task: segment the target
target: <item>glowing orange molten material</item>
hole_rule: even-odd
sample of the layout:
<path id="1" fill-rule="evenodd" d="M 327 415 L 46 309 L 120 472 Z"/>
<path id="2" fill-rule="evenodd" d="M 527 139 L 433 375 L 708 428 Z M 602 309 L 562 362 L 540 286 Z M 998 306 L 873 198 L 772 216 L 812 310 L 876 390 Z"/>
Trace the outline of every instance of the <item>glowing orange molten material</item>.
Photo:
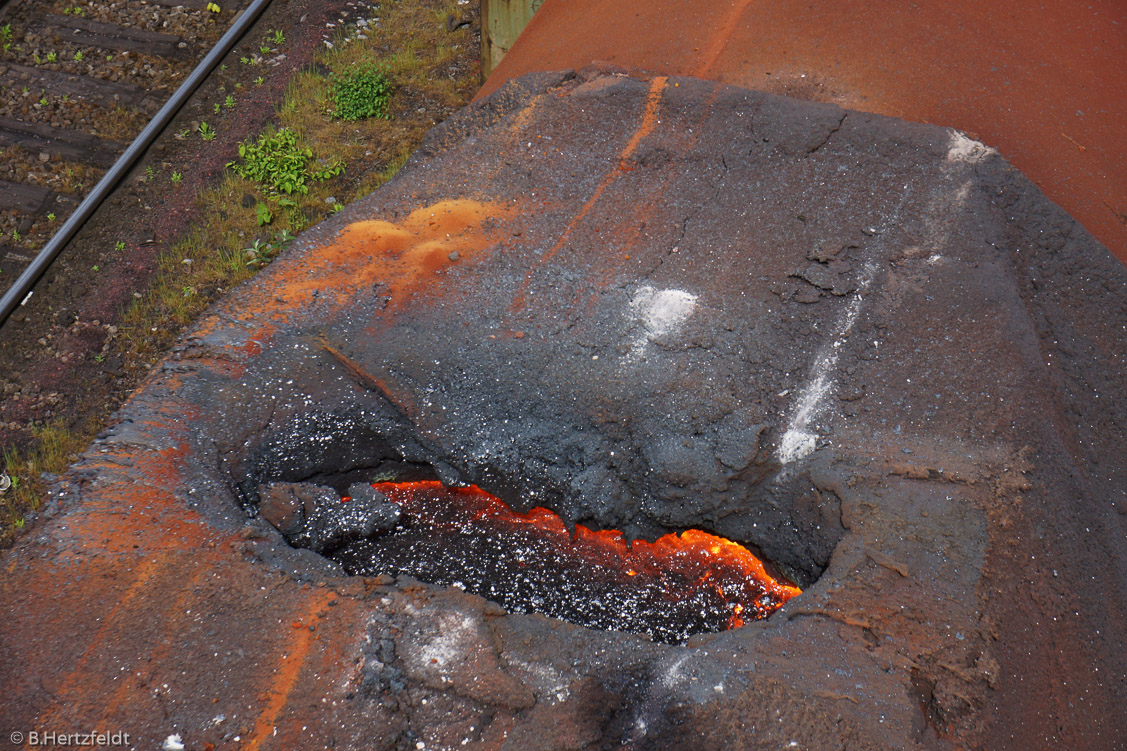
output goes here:
<path id="1" fill-rule="evenodd" d="M 696 529 L 666 535 L 653 542 L 635 541 L 631 546 L 618 531 L 594 531 L 578 524 L 572 536 L 558 515 L 544 508 L 535 508 L 525 514 L 515 512 L 499 499 L 474 486 L 459 489 L 447 488 L 437 482 L 373 483 L 373 487 L 403 508 L 404 534 L 428 535 L 446 540 L 445 549 L 478 546 L 470 556 L 476 560 L 494 554 L 507 559 L 505 565 L 517 573 L 543 577 L 543 571 L 532 571 L 550 561 L 552 576 L 578 587 L 566 596 L 572 598 L 617 587 L 640 593 L 632 601 L 643 602 L 650 609 L 680 607 L 697 615 L 709 610 L 715 613 L 708 631 L 739 627 L 747 620 L 764 619 L 801 590 L 773 578 L 751 552 L 737 543 Z M 420 543 L 410 543 L 413 556 L 421 553 Z M 463 581 L 465 577 L 441 576 L 452 581 Z M 544 606 L 527 609 L 549 612 Z"/>

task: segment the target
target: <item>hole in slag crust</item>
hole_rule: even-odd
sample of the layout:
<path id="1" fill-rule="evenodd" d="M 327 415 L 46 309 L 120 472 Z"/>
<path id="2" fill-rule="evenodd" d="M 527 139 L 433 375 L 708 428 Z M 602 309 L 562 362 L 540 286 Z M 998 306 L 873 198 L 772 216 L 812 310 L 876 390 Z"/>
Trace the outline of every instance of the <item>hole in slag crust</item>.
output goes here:
<path id="1" fill-rule="evenodd" d="M 789 583 L 771 576 L 757 557 L 737 543 L 696 529 L 664 536 L 653 542 L 635 541 L 631 546 L 617 531 L 592 531 L 578 524 L 573 535 L 555 513 L 539 507 L 521 515 L 478 487 L 449 488 L 436 481 L 355 483 L 343 499 L 327 488 L 320 489 L 325 498 L 299 501 L 304 511 L 292 514 L 293 500 L 278 507 L 279 488 L 266 489 L 262 515 L 276 525 L 293 545 L 315 549 L 355 575 L 404 574 L 435 584 L 458 586 L 500 604 L 511 612 L 538 613 L 592 628 L 646 634 L 659 642 L 682 643 L 692 634 L 718 632 L 766 617 L 801 590 Z"/>

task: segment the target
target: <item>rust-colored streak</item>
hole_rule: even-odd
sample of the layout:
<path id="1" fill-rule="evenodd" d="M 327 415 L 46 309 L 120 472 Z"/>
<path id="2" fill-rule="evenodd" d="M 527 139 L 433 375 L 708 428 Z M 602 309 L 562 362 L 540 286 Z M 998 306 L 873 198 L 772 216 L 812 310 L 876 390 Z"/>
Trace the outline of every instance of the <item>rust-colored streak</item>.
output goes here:
<path id="1" fill-rule="evenodd" d="M 605 190 L 626 171 L 629 159 L 645 137 L 651 133 L 656 123 L 662 95 L 668 79 L 660 76 L 654 78 L 650 83 L 649 92 L 639 125 L 621 152 L 616 167 L 605 175 L 587 200 L 571 219 L 557 241 L 541 258 L 538 263 L 542 264 L 552 259 L 567 243 L 573 231 L 581 225 L 592 209 L 598 202 Z M 514 298 L 512 310 L 517 311 L 523 309 L 525 302 L 525 295 L 535 269 L 534 267 L 527 274 L 524 282 Z"/>
<path id="2" fill-rule="evenodd" d="M 622 252 L 606 260 L 597 278 L 601 282 L 590 294 L 587 301 L 588 306 L 593 306 L 604 292 L 602 287 L 613 282 L 616 275 L 622 273 L 624 266 L 630 262 L 631 254 L 638 246 L 642 238 L 645 227 L 661 217 L 664 211 L 663 199 L 675 178 L 670 174 L 662 178 L 661 183 L 655 186 L 646 184 L 647 192 L 643 200 L 639 200 L 634 213 L 623 216 L 629 222 L 627 226 L 615 229 L 613 233 L 622 238 Z M 698 141 L 704 124 L 708 120 L 720 88 L 713 87 L 711 94 L 700 109 L 699 116 L 693 127 L 680 138 L 677 145 L 681 154 L 688 154 Z"/>
<path id="3" fill-rule="evenodd" d="M 277 669 L 269 678 L 270 685 L 263 693 L 260 703 L 263 708 L 256 721 L 255 726 L 244 748 L 248 751 L 256 751 L 273 733 L 280 716 L 300 676 L 306 658 L 315 639 L 315 633 L 299 621 L 297 626 L 287 623 L 280 638 L 289 637 L 289 651 L 283 652 Z M 336 598 L 333 592 L 320 592 L 313 595 L 303 612 L 316 614 Z"/>
<path id="4" fill-rule="evenodd" d="M 177 496 L 177 482 L 188 447 L 181 445 L 154 454 L 128 457 L 133 470 L 148 481 L 122 483 L 111 506 L 99 508 L 89 506 L 79 514 L 82 522 L 71 526 L 67 534 L 76 549 L 98 553 L 128 553 L 140 550 L 153 551 L 179 551 L 184 546 L 199 546 L 213 537 L 214 530 L 203 524 L 199 514 L 183 505 Z M 113 454 L 105 454 L 87 466 L 109 477 L 122 473 L 122 468 Z M 130 509 L 129 524 L 122 524 L 122 509 Z M 183 405 L 169 405 L 172 414 L 177 414 L 175 410 Z"/>
<path id="5" fill-rule="evenodd" d="M 52 702 L 41 717 L 43 727 L 50 727 L 53 721 L 66 713 L 77 698 L 89 695 L 91 686 L 97 685 L 98 670 L 90 668 L 102 655 L 111 639 L 123 630 L 127 631 L 133 620 L 131 610 L 134 602 L 140 598 L 143 603 L 151 599 L 153 590 L 160 586 L 160 575 L 171 568 L 169 555 L 158 555 L 143 561 L 134 569 L 133 580 L 122 594 L 116 600 L 104 618 L 101 626 L 91 637 L 78 661 L 62 680 Z"/>
<path id="6" fill-rule="evenodd" d="M 714 77 L 714 71 L 732 36 L 736 31 L 743 17 L 754 0 L 742 0 L 734 3 L 727 19 L 716 35 L 711 38 L 700 56 L 700 62 L 693 75 L 700 78 L 709 79 Z"/>
<path id="7" fill-rule="evenodd" d="M 580 68 L 597 59 L 646 73 L 695 76 L 963 130 L 999 151 L 1123 260 L 1127 263 L 1127 225 L 1119 219 L 1127 208 L 1127 150 L 1123 149 L 1123 124 L 1127 119 L 1127 6 L 1121 3 L 1067 0 L 1031 8 L 1018 0 L 908 4 L 887 0 L 812 4 L 801 0 L 771 2 L 654 0 L 631 5 L 628 12 L 615 0 L 547 0 L 477 96 L 484 97 L 509 79 L 532 71 Z"/>
<path id="8" fill-rule="evenodd" d="M 648 96 L 641 123 L 635 131 L 621 155 L 620 166 L 626 162 L 637 148 L 640 142 L 652 132 L 657 120 L 658 111 L 661 101 L 663 91 L 667 83 L 667 77 L 657 76 L 650 83 Z"/>
<path id="9" fill-rule="evenodd" d="M 172 637 L 186 613 L 190 611 L 189 604 L 195 600 L 195 588 L 203 576 L 210 572 L 210 568 L 205 565 L 196 570 L 188 580 L 186 584 L 176 595 L 173 605 L 163 610 L 160 614 L 163 620 L 161 631 L 167 636 L 157 647 L 144 657 L 145 662 L 151 665 L 160 665 L 165 663 L 177 648 L 175 641 Z M 122 682 L 104 701 L 102 709 L 103 727 L 109 727 L 113 719 L 120 714 L 135 700 L 138 687 L 130 682 Z"/>

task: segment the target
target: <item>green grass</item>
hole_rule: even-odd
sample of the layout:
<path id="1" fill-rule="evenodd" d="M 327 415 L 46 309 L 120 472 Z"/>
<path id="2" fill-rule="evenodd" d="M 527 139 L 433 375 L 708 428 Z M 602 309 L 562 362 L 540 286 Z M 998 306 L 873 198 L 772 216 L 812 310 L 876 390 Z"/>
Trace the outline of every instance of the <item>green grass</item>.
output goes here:
<path id="1" fill-rule="evenodd" d="M 380 31 L 367 30 L 368 38 L 321 51 L 317 61 L 339 75 L 324 77 L 307 67 L 291 79 L 283 102 L 278 102 L 276 125 L 244 143 L 243 154 L 219 182 L 196 195 L 197 218 L 191 229 L 158 258 L 158 270 L 151 284 L 126 308 L 108 354 L 122 362 L 131 382 L 137 384 L 185 328 L 217 299 L 270 263 L 291 235 L 328 216 L 342 203 L 366 195 L 394 177 L 434 124 L 469 101 L 478 88 L 477 48 L 468 30 L 446 33 L 444 21 L 448 13 L 463 13 L 456 0 L 419 0 L 411 3 L 389 3 L 382 6 Z M 37 427 L 27 451 L 5 450 L 4 463 L 18 483 L 0 498 L 0 544 L 12 540 L 28 512 L 38 508 L 45 490 L 40 473 L 59 473 L 104 425 L 108 412 L 106 403 L 82 404 L 86 427 L 75 431 L 57 423 Z M 350 121 L 336 116 L 335 84 L 344 72 L 377 67 L 395 87 L 386 102 L 387 120 L 379 116 Z M 266 205 L 270 220 L 261 226 L 259 205 Z M 178 185 L 184 176 L 174 169 L 167 179 Z M 285 131 L 278 150 L 273 139 Z"/>
<path id="2" fill-rule="evenodd" d="M 0 543 L 8 543 L 19 529 L 23 529 L 25 519 L 29 513 L 40 509 L 46 493 L 46 484 L 42 478 L 43 473 L 60 474 L 89 443 L 97 431 L 92 426 L 87 429 L 75 431 L 56 420 L 32 428 L 33 440 L 31 448 L 21 451 L 8 447 L 3 452 L 3 467 L 13 484 L 0 498 Z"/>

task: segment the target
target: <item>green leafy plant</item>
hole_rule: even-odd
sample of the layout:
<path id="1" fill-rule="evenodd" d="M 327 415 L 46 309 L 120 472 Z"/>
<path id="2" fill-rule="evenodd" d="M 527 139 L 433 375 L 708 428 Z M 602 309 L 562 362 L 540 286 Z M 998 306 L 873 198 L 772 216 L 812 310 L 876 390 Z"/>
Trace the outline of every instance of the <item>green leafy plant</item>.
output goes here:
<path id="1" fill-rule="evenodd" d="M 293 241 L 294 237 L 288 230 L 283 230 L 273 236 L 272 240 L 266 241 L 257 238 L 251 246 L 243 250 L 247 259 L 246 265 L 251 268 L 260 268 L 268 264 L 273 258 Z"/>
<path id="2" fill-rule="evenodd" d="M 336 117 L 346 120 L 358 120 L 371 117 L 390 119 L 388 109 L 393 87 L 387 73 L 387 69 L 374 63 L 366 63 L 333 78 L 333 95 Z"/>
<path id="3" fill-rule="evenodd" d="M 259 76 L 254 79 L 254 85 L 259 86 L 263 84 L 265 80 L 263 76 Z"/>
<path id="4" fill-rule="evenodd" d="M 272 32 L 272 41 L 275 46 L 279 46 L 285 43 L 286 40 L 284 34 L 281 30 L 276 30 Z"/>
<path id="5" fill-rule="evenodd" d="M 80 50 L 75 52 L 73 57 L 74 61 L 79 62 L 83 60 L 84 56 L 83 52 Z"/>
<path id="6" fill-rule="evenodd" d="M 110 54 L 111 55 L 106 55 L 106 59 L 105 57 L 106 62 L 112 62 L 114 59 L 114 55 Z"/>
<path id="7" fill-rule="evenodd" d="M 232 95 L 228 94 L 225 99 L 223 105 L 227 109 L 231 109 L 235 107 L 236 103 L 235 99 Z"/>
<path id="8" fill-rule="evenodd" d="M 244 252 L 247 258 L 246 265 L 253 268 L 260 268 L 269 263 L 277 252 L 276 246 L 269 242 L 264 242 L 260 239 L 256 239 L 252 246 L 245 248 Z"/>
<path id="9" fill-rule="evenodd" d="M 256 217 L 259 226 L 263 226 L 272 222 L 273 216 L 268 204 L 264 202 L 258 202 L 256 205 Z"/>
<path id="10" fill-rule="evenodd" d="M 21 234 L 19 233 L 18 229 L 13 229 L 11 235 L 12 241 L 18 243 L 22 238 Z"/>
<path id="11" fill-rule="evenodd" d="M 206 141 L 212 141 L 215 137 L 215 131 L 205 122 L 201 122 L 198 128 L 198 132 L 200 133 L 202 139 Z"/>
<path id="12" fill-rule="evenodd" d="M 46 60 L 47 63 L 55 63 L 57 60 L 57 54 L 54 51 L 47 53 Z"/>
<path id="13" fill-rule="evenodd" d="M 208 2 L 206 6 L 206 10 L 212 13 L 217 14 L 221 12 L 221 7 L 217 4 L 213 2 Z"/>
<path id="14" fill-rule="evenodd" d="M 38 103 L 39 105 L 44 106 L 48 105 L 49 101 L 48 100 L 45 96 L 43 96 L 39 99 Z"/>
<path id="15" fill-rule="evenodd" d="M 324 180 L 343 172 L 343 165 L 334 163 L 318 167 L 309 163 L 313 160 L 312 150 L 299 144 L 298 134 L 291 130 L 283 128 L 272 132 L 263 133 L 255 142 L 240 142 L 238 149 L 242 163 L 231 162 L 227 165 L 239 176 L 258 182 L 273 193 L 298 194 L 308 194 L 308 181 Z"/>
<path id="16" fill-rule="evenodd" d="M 125 250 L 126 245 L 124 241 L 117 241 L 115 244 L 115 250 L 119 252 Z"/>
<path id="17" fill-rule="evenodd" d="M 155 176 L 155 172 L 153 166 L 148 164 L 145 168 L 146 179 L 149 181 L 153 180 Z"/>
<path id="18" fill-rule="evenodd" d="M 174 171 L 171 176 L 170 179 L 173 184 L 178 184 L 182 181 L 183 177 L 182 173 L 178 171 Z"/>
<path id="19" fill-rule="evenodd" d="M 244 57 L 240 57 L 240 63 L 245 65 L 249 65 L 251 61 L 250 62 L 250 58 L 243 56 Z"/>
<path id="20" fill-rule="evenodd" d="M 221 106 L 218 102 L 213 104 L 213 111 L 215 114 L 219 114 L 221 110 Z"/>
<path id="21" fill-rule="evenodd" d="M 46 219 L 47 217 L 48 222 L 54 222 L 56 218 L 56 216 L 53 212 L 49 212 L 51 213 L 48 213 Z"/>
<path id="22" fill-rule="evenodd" d="M 260 54 L 267 55 L 271 53 L 271 49 L 268 45 L 264 44 L 259 49 Z"/>

